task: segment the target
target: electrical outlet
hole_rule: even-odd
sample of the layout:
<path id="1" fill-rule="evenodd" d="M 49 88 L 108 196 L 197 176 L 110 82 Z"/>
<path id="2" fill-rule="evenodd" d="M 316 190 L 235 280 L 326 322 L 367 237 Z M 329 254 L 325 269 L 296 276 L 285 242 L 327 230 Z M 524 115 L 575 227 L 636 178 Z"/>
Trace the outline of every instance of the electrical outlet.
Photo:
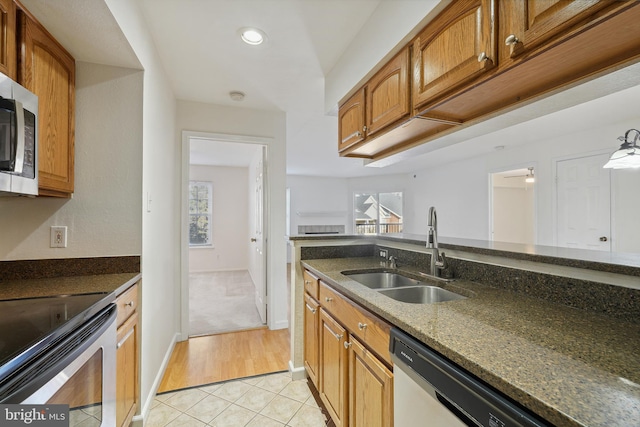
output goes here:
<path id="1" fill-rule="evenodd" d="M 382 250 L 382 248 L 379 252 L 379 256 L 386 259 L 388 254 L 388 251 L 386 250 Z"/>
<path id="2" fill-rule="evenodd" d="M 50 226 L 50 248 L 67 248 L 67 226 Z"/>
<path id="3" fill-rule="evenodd" d="M 64 323 L 68 318 L 67 306 L 63 303 L 59 304 L 54 304 L 50 306 L 50 323 L 51 327 L 55 327 L 60 325 Z"/>

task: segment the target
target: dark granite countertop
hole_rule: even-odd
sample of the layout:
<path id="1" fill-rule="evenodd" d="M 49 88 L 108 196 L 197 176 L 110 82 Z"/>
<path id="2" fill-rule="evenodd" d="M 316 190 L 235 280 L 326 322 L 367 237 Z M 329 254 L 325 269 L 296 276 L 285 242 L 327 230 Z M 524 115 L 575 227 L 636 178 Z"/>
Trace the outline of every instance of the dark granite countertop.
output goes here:
<path id="1" fill-rule="evenodd" d="M 626 322 L 603 315 L 573 308 L 472 282 L 458 281 L 440 286 L 471 297 L 463 300 L 432 304 L 411 304 L 395 301 L 350 279 L 340 272 L 347 270 L 379 268 L 379 258 L 362 257 L 304 260 L 303 264 L 342 293 L 416 338 L 510 397 L 557 426 L 640 426 L 640 324 Z"/>
<path id="2" fill-rule="evenodd" d="M 0 300 L 68 295 L 95 293 L 110 293 L 114 292 L 116 296 L 132 285 L 141 278 L 141 273 L 120 273 L 116 274 L 104 274 L 62 277 L 55 277 L 31 279 L 19 279 L 0 282 Z"/>

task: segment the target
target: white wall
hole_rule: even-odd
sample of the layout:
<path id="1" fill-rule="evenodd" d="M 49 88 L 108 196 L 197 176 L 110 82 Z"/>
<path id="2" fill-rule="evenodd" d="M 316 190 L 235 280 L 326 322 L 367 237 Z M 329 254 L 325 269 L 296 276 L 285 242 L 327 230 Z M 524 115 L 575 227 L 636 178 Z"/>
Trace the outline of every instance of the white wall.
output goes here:
<path id="1" fill-rule="evenodd" d="M 290 228 L 287 232 L 293 235 L 298 234 L 298 225 L 345 225 L 345 229 L 349 229 L 349 220 L 353 206 L 348 193 L 348 180 L 344 178 L 312 177 L 307 176 L 287 175 L 287 186 L 290 190 Z"/>
<path id="2" fill-rule="evenodd" d="M 257 110 L 242 108 L 221 106 L 185 101 L 178 101 L 177 118 L 177 127 L 179 131 L 190 131 L 273 138 L 272 142 L 268 145 L 268 196 L 269 202 L 268 257 L 267 264 L 269 293 L 268 298 L 268 326 L 273 329 L 288 327 L 287 308 L 285 223 L 286 195 L 286 116 L 283 112 Z"/>
<path id="3" fill-rule="evenodd" d="M 502 242 L 507 242 L 525 244 L 535 244 L 534 237 L 534 193 L 533 188 L 511 187 L 493 187 L 493 233 L 492 240 Z"/>
<path id="4" fill-rule="evenodd" d="M 198 272 L 232 270 L 246 270 L 248 266 L 249 219 L 248 192 L 248 175 L 249 171 L 247 167 L 230 167 L 191 165 L 190 170 L 190 180 L 211 182 L 213 187 L 212 211 L 212 247 L 198 247 L 189 249 L 189 272 Z"/>
<path id="5" fill-rule="evenodd" d="M 142 271 L 143 275 L 141 315 L 141 399 L 143 415 L 148 413 L 161 377 L 163 367 L 167 362 L 176 339 L 179 322 L 180 280 L 180 165 L 181 151 L 176 129 L 176 102 L 140 9 L 138 3 L 125 0 L 106 0 L 107 5 L 144 68 L 143 117 L 143 127 L 142 192 L 137 195 L 143 199 L 142 246 Z M 126 110 L 121 102 L 118 108 Z M 139 162 L 134 168 L 140 170 Z"/>
<path id="6" fill-rule="evenodd" d="M 142 161 L 141 126 L 142 112 L 142 71 L 78 62 L 76 68 L 75 187 L 73 199 L 41 198 L 0 198 L 0 222 L 1 226 L 0 259 L 5 260 L 90 257 L 128 255 L 139 255 L 141 251 L 141 199 L 142 175 L 140 167 Z M 49 248 L 50 226 L 68 226 L 68 248 Z"/>

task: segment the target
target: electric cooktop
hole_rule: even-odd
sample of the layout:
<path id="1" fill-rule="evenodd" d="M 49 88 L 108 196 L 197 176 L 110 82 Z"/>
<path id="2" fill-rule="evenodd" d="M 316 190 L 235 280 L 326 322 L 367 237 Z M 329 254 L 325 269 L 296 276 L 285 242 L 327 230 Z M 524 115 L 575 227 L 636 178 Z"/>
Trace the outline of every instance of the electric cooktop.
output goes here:
<path id="1" fill-rule="evenodd" d="M 104 293 L 93 293 L 89 294 L 7 300 L 0 300 L 0 382 L 10 375 L 13 371 L 41 353 L 84 323 L 115 300 L 114 294 Z"/>

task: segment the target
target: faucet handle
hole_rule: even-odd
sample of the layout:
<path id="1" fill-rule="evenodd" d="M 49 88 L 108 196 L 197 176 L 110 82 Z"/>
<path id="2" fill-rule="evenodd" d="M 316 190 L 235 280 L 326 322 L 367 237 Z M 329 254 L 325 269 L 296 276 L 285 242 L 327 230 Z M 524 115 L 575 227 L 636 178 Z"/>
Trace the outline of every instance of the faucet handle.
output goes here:
<path id="1" fill-rule="evenodd" d="M 436 260 L 436 267 L 440 269 L 444 269 L 447 268 L 448 265 L 446 257 L 444 252 L 441 252 L 440 255 L 439 259 Z"/>
<path id="2" fill-rule="evenodd" d="M 389 259 L 389 267 L 394 269 L 397 268 L 397 260 L 394 256 L 390 256 Z"/>

